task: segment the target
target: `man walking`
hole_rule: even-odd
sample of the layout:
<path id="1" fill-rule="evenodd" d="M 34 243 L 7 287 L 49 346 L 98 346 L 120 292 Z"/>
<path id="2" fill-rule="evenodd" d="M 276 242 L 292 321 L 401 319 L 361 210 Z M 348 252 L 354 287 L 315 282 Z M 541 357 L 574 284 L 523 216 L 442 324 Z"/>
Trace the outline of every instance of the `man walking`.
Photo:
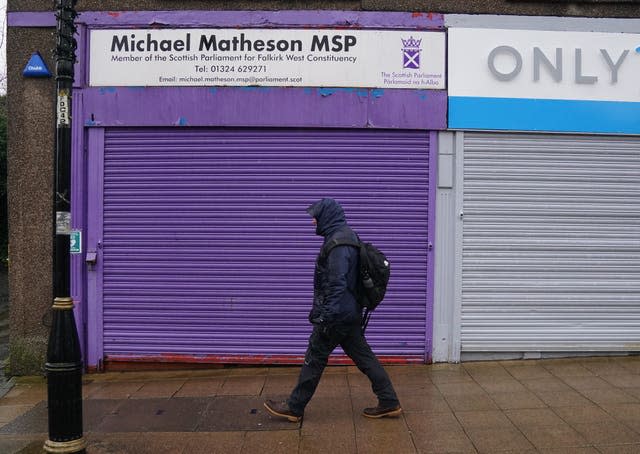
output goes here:
<path id="1" fill-rule="evenodd" d="M 314 325 L 297 384 L 286 401 L 278 402 L 267 400 L 264 405 L 271 414 L 295 422 L 301 421 L 306 406 L 314 394 L 332 351 L 339 345 L 371 382 L 372 388 L 378 399 L 378 406 L 364 409 L 363 415 L 372 418 L 378 418 L 398 415 L 403 411 L 388 375 L 365 339 L 361 325 L 362 319 L 362 310 L 355 297 L 359 275 L 359 250 L 351 245 L 338 245 L 330 250 L 328 255 L 321 249 L 316 262 L 314 278 L 314 301 L 308 320 Z M 324 198 L 310 206 L 307 210 L 316 225 L 316 234 L 324 237 L 323 247 L 334 240 L 345 240 L 357 243 L 357 236 L 347 224 L 343 210 L 339 203 L 332 199 Z"/>

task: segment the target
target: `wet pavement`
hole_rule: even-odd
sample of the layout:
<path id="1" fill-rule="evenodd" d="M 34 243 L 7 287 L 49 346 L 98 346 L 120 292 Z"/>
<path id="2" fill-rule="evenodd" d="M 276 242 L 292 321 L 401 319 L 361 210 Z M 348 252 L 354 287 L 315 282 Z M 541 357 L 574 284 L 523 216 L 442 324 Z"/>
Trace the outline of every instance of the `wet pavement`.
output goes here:
<path id="1" fill-rule="evenodd" d="M 640 356 L 548 360 L 473 362 L 458 364 L 387 366 L 405 411 L 399 418 L 372 420 L 361 416 L 362 408 L 376 404 L 368 382 L 354 367 L 329 367 L 300 424 L 272 418 L 261 404 L 267 398 L 284 398 L 296 382 L 298 367 L 230 368 L 192 371 L 118 372 L 85 375 L 83 391 L 84 413 L 84 431 L 89 453 L 472 453 L 607 453 L 640 453 Z M 40 453 L 47 436 L 46 382 L 40 377 L 15 378 L 13 387 L 0 401 L 0 453 Z"/>

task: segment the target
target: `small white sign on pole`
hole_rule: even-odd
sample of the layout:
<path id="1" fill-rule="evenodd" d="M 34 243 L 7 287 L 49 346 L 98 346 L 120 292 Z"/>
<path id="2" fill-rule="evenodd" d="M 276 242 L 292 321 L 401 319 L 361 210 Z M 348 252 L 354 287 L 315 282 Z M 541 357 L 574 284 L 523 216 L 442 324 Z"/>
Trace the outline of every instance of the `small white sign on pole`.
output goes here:
<path id="1" fill-rule="evenodd" d="M 121 29 L 115 30 L 92 30 L 90 37 L 90 86 L 314 86 L 425 89 L 445 89 L 445 32 L 404 31 L 277 29 Z"/>

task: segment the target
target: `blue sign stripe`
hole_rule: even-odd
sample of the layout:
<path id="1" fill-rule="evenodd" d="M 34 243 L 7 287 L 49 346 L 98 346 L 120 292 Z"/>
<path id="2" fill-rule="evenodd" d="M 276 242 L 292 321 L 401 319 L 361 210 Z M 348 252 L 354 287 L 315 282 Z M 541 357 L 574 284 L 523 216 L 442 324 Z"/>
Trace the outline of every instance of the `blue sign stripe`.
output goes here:
<path id="1" fill-rule="evenodd" d="M 620 134 L 640 134 L 640 102 L 630 102 L 533 99 L 468 97 L 449 97 L 449 129 L 475 129 L 565 132 L 615 133 Z"/>

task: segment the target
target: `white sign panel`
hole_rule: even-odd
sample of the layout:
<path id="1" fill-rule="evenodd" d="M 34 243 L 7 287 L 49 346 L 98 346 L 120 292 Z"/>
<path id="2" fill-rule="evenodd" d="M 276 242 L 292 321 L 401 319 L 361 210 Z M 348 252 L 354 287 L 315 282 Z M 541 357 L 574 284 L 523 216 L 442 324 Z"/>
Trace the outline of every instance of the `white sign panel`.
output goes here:
<path id="1" fill-rule="evenodd" d="M 629 101 L 640 102 L 640 34 L 616 33 L 569 32 L 549 31 L 454 28 L 449 30 L 449 95 L 512 98 Z"/>
<path id="2" fill-rule="evenodd" d="M 449 30 L 449 93 L 448 101 L 449 127 L 454 129 L 580 132 L 616 134 L 640 134 L 640 34 L 621 33 L 453 28 Z"/>
<path id="3" fill-rule="evenodd" d="M 92 30 L 90 38 L 90 86 L 313 86 L 424 89 L 445 89 L 445 32 L 344 30 L 254 29 L 134 29 L 130 30 Z"/>

